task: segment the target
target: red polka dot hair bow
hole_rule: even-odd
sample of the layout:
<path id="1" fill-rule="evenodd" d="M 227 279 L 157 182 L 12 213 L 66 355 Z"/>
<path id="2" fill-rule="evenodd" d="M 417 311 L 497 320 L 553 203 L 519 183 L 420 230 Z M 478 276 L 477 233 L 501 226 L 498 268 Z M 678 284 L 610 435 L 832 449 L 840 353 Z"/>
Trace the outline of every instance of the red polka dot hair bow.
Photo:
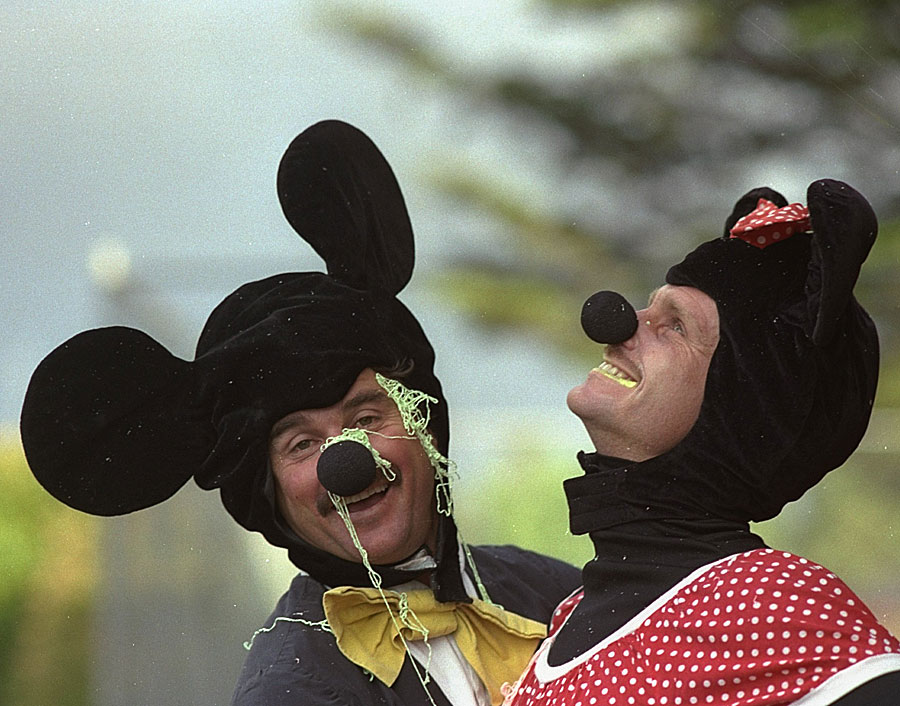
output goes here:
<path id="1" fill-rule="evenodd" d="M 809 211 L 805 206 L 799 203 L 793 203 L 781 208 L 774 203 L 761 197 L 757 204 L 756 209 L 737 221 L 730 231 L 731 237 L 741 239 L 761 249 L 798 233 L 807 231 L 810 227 Z"/>

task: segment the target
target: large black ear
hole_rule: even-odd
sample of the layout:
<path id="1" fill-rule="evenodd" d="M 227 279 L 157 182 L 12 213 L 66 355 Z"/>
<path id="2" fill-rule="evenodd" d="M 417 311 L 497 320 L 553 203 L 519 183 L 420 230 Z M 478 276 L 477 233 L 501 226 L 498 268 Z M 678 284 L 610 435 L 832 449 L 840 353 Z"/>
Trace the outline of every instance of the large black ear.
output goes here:
<path id="1" fill-rule="evenodd" d="M 832 180 L 819 180 L 809 185 L 807 192 L 807 202 L 813 234 L 810 274 L 807 284 L 807 296 L 813 306 L 818 300 L 818 307 L 813 313 L 816 319 L 811 338 L 815 345 L 824 346 L 832 340 L 840 321 L 851 301 L 852 293 L 862 265 L 873 245 L 877 234 L 877 219 L 868 201 L 857 191 L 843 182 Z"/>
<path id="2" fill-rule="evenodd" d="M 188 480 L 205 455 L 202 447 L 210 442 L 202 423 L 190 412 L 190 364 L 170 354 L 163 346 L 142 332 L 124 327 L 112 327 L 82 332 L 56 348 L 39 364 L 28 385 L 21 416 L 22 440 L 28 463 L 37 480 L 55 497 L 75 509 L 98 515 L 120 515 L 154 505 L 169 498 Z"/>
<path id="3" fill-rule="evenodd" d="M 339 121 L 323 121 L 312 126 L 296 137 L 285 152 L 278 170 L 277 187 L 282 208 L 288 221 L 325 261 L 330 275 L 354 288 L 398 293 L 410 279 L 415 261 L 412 228 L 400 188 L 389 164 L 373 142 L 357 128 Z"/>
<path id="4" fill-rule="evenodd" d="M 752 190 L 743 195 L 736 203 L 732 212 L 726 221 L 723 237 L 727 239 L 730 235 L 732 227 L 743 217 L 756 209 L 760 198 L 765 199 L 774 203 L 780 208 L 789 205 L 784 196 L 768 187 L 760 187 Z"/>

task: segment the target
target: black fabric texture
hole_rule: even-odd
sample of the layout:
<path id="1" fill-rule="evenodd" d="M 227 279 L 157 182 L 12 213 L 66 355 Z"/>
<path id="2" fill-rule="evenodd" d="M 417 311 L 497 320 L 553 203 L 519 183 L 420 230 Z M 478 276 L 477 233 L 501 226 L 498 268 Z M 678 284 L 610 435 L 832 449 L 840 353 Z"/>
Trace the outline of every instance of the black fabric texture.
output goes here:
<path id="1" fill-rule="evenodd" d="M 203 423 L 202 414 L 192 406 L 190 367 L 144 333 L 124 327 L 108 327 L 78 334 L 50 353 L 32 375 L 23 405 L 21 429 L 23 446 L 33 475 L 53 496 L 75 509 L 106 516 L 122 514 L 163 502 L 185 484 L 202 461 L 212 437 L 212 428 Z M 147 464 L 145 449 L 155 446 L 161 437 L 169 441 L 154 450 L 152 464 Z"/>
<path id="2" fill-rule="evenodd" d="M 761 249 L 727 235 L 732 225 L 765 198 L 783 207 L 788 201 L 769 188 L 755 189 L 740 199 L 726 222 L 725 236 L 701 245 L 667 273 L 666 283 L 699 288 L 717 303 L 721 337 L 711 359 L 698 420 L 684 439 L 671 450 L 641 463 L 583 453 L 580 459 L 586 474 L 565 481 L 572 533 L 591 534 L 597 557 L 584 567 L 585 597 L 557 638 L 550 653 L 551 663 L 560 664 L 598 642 L 695 569 L 723 557 L 763 546 L 749 530 L 749 522 L 770 519 L 845 461 L 861 440 L 869 421 L 878 376 L 878 339 L 873 323 L 851 292 L 878 229 L 874 214 L 863 196 L 842 182 L 823 180 L 812 183 L 806 193 L 812 230 Z"/>
<path id="3" fill-rule="evenodd" d="M 832 702 L 832 706 L 896 706 L 900 692 L 900 671 L 895 671 L 875 678 L 863 684 L 844 696 Z"/>
<path id="4" fill-rule="evenodd" d="M 585 595 L 552 646 L 547 659 L 551 665 L 560 665 L 572 659 L 606 636 L 611 634 L 647 606 L 669 587 L 673 586 L 699 567 L 730 555 L 765 547 L 763 540 L 751 532 L 748 524 L 708 517 L 694 519 L 638 520 L 589 533 L 596 556 L 581 569 Z M 626 461 L 598 454 L 581 453 L 578 460 L 587 475 L 623 467 Z"/>
<path id="5" fill-rule="evenodd" d="M 434 352 L 418 321 L 396 296 L 410 280 L 415 260 L 412 228 L 400 188 L 387 161 L 366 134 L 343 122 L 324 121 L 305 130 L 289 145 L 278 170 L 277 191 L 287 219 L 325 260 L 327 272 L 287 272 L 245 284 L 224 299 L 212 312 L 199 338 L 194 361 L 182 361 L 145 333 L 122 326 L 88 331 L 71 338 L 46 357 L 32 376 L 22 410 L 21 427 L 26 456 L 35 477 L 59 500 L 82 511 L 104 515 L 129 513 L 166 500 L 191 478 L 203 489 L 219 489 L 224 508 L 246 529 L 261 532 L 272 545 L 287 547 L 292 560 L 324 581 L 369 585 L 363 565 L 343 562 L 293 540 L 282 531 L 264 490 L 268 475 L 268 440 L 273 423 L 292 411 L 326 407 L 338 402 L 365 368 L 391 369 L 400 364 L 413 364 L 402 383 L 433 396 L 429 429 L 445 456 L 450 442 L 447 403 L 434 370 Z M 456 529 L 451 517 L 440 521 L 434 589 L 442 599 L 464 598 L 456 561 Z M 442 571 L 443 557 L 454 557 Z"/>
<path id="6" fill-rule="evenodd" d="M 284 703 L 324 706 L 332 704 L 388 704 L 392 706 L 426 706 L 430 703 L 413 671 L 408 657 L 393 689 L 370 677 L 342 656 L 331 633 L 302 623 L 279 622 L 273 630 L 257 635 L 238 680 L 232 702 L 233 706 L 265 706 Z M 492 600 L 515 613 L 547 624 L 556 606 L 579 585 L 580 573 L 576 568 L 562 562 L 509 546 L 472 546 L 471 551 L 485 586 Z M 264 625 L 270 627 L 277 617 L 297 616 L 314 623 L 323 619 L 322 596 L 327 587 L 310 577 L 300 575 L 296 577 Z M 447 700 L 437 684 L 432 683 L 430 689 L 438 704 Z"/>

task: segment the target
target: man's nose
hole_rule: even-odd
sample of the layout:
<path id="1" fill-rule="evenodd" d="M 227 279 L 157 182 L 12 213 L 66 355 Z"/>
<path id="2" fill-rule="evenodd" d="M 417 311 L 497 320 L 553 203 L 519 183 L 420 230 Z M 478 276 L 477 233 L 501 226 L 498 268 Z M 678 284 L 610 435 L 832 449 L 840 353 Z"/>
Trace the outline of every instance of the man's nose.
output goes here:
<path id="1" fill-rule="evenodd" d="M 346 497 L 360 493 L 374 481 L 377 470 L 376 462 L 371 452 L 362 443 L 348 439 L 331 445 L 321 453 L 317 462 L 317 474 L 320 484 L 331 492 Z"/>
<path id="2" fill-rule="evenodd" d="M 617 344 L 633 336 L 636 325 L 635 311 L 628 301 L 619 293 L 607 290 L 597 292 L 587 299 L 582 307 L 581 318 L 581 324 L 584 331 L 593 341 L 603 344 Z"/>
<path id="3" fill-rule="evenodd" d="M 636 310 L 637 326 L 632 336 L 620 344 L 624 349 L 632 350 L 638 347 L 645 336 L 649 333 L 651 320 L 649 309 Z"/>

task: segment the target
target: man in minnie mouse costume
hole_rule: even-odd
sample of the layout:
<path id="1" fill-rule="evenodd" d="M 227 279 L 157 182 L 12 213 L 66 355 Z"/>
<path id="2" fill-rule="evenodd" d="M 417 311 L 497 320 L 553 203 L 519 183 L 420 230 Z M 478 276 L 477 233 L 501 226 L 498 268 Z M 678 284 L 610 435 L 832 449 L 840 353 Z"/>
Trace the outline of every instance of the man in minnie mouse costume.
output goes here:
<path id="1" fill-rule="evenodd" d="M 399 186 L 386 160 L 364 133 L 344 123 L 329 120 L 310 127 L 291 142 L 278 171 L 278 194 L 287 219 L 326 261 L 328 272 L 286 273 L 243 285 L 213 310 L 199 339 L 194 362 L 179 360 L 148 335 L 122 326 L 93 330 L 73 337 L 50 354 L 33 374 L 22 411 L 22 437 L 31 470 L 49 492 L 72 507 L 98 515 L 126 514 L 165 501 L 192 477 L 204 489 L 218 488 L 225 508 L 244 529 L 261 532 L 271 544 L 285 548 L 300 572 L 264 627 L 255 634 L 232 700 L 235 705 L 418 704 L 485 706 L 502 701 L 501 686 L 517 677 L 536 648 L 556 605 L 579 584 L 576 568 L 514 547 L 467 547 L 458 536 L 452 513 L 446 401 L 433 371 L 434 353 L 415 317 L 396 297 L 411 277 L 414 262 L 413 233 Z"/>
<path id="2" fill-rule="evenodd" d="M 878 226 L 868 202 L 847 184 L 823 179 L 809 185 L 806 208 L 765 187 L 750 192 L 738 201 L 721 238 L 703 244 L 667 272 L 666 285 L 655 291 L 647 308 L 636 313 L 619 294 L 599 291 L 584 304 L 582 324 L 591 339 L 608 345 L 602 362 L 568 397 L 569 407 L 585 424 L 597 452 L 578 455 L 585 475 L 565 481 L 572 532 L 590 534 L 597 556 L 583 568 L 583 589 L 562 603 L 551 624 L 551 633 L 507 698 L 512 706 L 637 704 L 673 706 L 683 704 L 844 706 L 900 704 L 900 645 L 844 583 L 826 569 L 801 557 L 767 548 L 747 524 L 773 517 L 851 455 L 867 427 L 876 387 L 879 348 L 874 325 L 851 293 Z"/>

